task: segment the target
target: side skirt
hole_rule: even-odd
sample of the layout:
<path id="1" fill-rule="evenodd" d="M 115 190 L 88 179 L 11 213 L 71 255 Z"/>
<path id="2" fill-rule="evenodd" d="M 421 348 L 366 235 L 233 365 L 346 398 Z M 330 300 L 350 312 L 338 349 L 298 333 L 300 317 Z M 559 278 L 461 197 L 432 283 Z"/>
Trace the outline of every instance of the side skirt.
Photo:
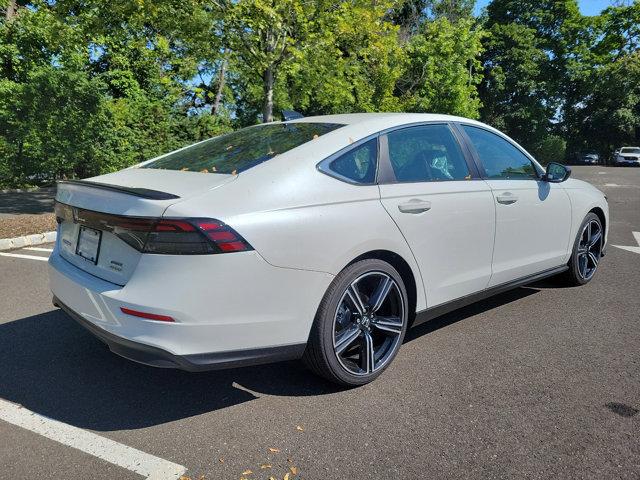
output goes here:
<path id="1" fill-rule="evenodd" d="M 498 285 L 473 294 L 468 295 L 455 300 L 438 305 L 416 313 L 416 318 L 411 326 L 416 326 L 455 310 L 498 294 L 523 286 L 533 283 L 538 281 L 564 272 L 569 269 L 568 265 L 564 265 L 560 267 L 557 267 L 513 281 Z"/>

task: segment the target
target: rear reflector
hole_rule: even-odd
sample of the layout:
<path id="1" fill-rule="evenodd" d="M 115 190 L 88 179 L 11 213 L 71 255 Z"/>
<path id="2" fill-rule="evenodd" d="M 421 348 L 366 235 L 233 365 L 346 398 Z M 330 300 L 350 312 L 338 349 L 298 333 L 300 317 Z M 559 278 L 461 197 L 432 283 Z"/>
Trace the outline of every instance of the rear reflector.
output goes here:
<path id="1" fill-rule="evenodd" d="M 69 221 L 99 230 L 111 232 L 132 247 L 143 253 L 182 255 L 209 254 L 217 254 L 239 252 L 253 250 L 250 244 L 233 229 L 219 220 L 207 218 L 158 218 L 121 216 L 81 209 L 57 202 L 55 208 L 58 222 Z"/>
<path id="2" fill-rule="evenodd" d="M 173 318 L 169 316 L 155 314 L 144 312 L 134 310 L 124 307 L 120 307 L 121 311 L 126 314 L 150 320 L 170 322 L 174 322 Z"/>

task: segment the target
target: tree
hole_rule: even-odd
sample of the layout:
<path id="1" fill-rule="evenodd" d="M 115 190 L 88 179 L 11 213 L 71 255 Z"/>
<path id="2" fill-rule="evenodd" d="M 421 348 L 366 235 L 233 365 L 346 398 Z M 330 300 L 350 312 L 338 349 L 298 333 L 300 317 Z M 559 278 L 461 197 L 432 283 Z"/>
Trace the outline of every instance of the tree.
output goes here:
<path id="1" fill-rule="evenodd" d="M 549 132 L 554 112 L 553 103 L 546 100 L 549 86 L 543 72 L 547 57 L 537 40 L 535 29 L 514 23 L 502 24 L 496 23 L 491 26 L 484 40 L 484 50 L 482 61 L 484 69 L 484 77 L 480 89 L 480 97 L 483 103 L 481 118 L 488 123 L 507 133 L 527 148 L 531 148 Z"/>
<path id="2" fill-rule="evenodd" d="M 276 80 L 285 64 L 292 56 L 295 49 L 310 40 L 309 29 L 314 19 L 322 10 L 322 2 L 296 0 L 240 0 L 235 3 L 229 3 L 224 7 L 227 11 L 225 22 L 226 41 L 241 68 L 247 73 L 258 77 L 262 84 L 263 95 L 262 122 L 273 122 L 274 89 Z"/>
<path id="3" fill-rule="evenodd" d="M 403 109 L 414 112 L 428 112 L 453 114 L 473 118 L 478 118 L 481 103 L 476 89 L 482 78 L 479 59 L 481 48 L 482 31 L 475 28 L 472 20 L 461 20 L 454 24 L 445 17 L 423 24 L 420 33 L 411 38 L 406 47 L 406 68 L 397 86 L 397 90 Z"/>

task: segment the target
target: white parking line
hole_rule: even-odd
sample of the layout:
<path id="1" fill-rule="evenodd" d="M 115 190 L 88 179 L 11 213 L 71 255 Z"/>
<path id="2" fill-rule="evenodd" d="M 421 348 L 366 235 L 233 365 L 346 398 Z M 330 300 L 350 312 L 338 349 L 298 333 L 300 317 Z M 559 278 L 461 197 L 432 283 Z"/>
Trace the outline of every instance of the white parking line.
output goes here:
<path id="1" fill-rule="evenodd" d="M 143 476 L 150 480 L 171 479 L 177 479 L 187 470 L 184 466 L 173 463 L 92 433 L 40 415 L 21 406 L 4 400 L 0 400 L 0 419 L 38 434 L 62 444 L 76 449 Z"/>
<path id="2" fill-rule="evenodd" d="M 36 251 L 41 252 L 53 252 L 53 249 L 51 248 L 32 247 L 25 247 L 24 250 Z"/>
<path id="3" fill-rule="evenodd" d="M 44 261 L 48 261 L 48 257 L 37 256 L 29 255 L 17 254 L 0 252 L 0 256 L 19 258 L 30 259 Z"/>

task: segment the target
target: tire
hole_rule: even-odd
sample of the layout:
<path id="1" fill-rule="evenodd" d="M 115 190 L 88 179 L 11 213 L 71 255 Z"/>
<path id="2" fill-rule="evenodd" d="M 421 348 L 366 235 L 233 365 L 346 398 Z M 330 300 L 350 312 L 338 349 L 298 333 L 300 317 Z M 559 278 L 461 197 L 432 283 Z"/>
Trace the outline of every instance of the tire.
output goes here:
<path id="1" fill-rule="evenodd" d="M 350 265 L 337 275 L 325 294 L 316 314 L 303 360 L 312 371 L 332 382 L 345 386 L 359 386 L 369 383 L 379 376 L 392 362 L 401 346 L 407 329 L 408 319 L 408 295 L 400 274 L 389 263 L 376 259 L 365 259 Z"/>
<path id="2" fill-rule="evenodd" d="M 590 212 L 583 221 L 579 229 L 574 244 L 571 257 L 568 264 L 569 270 L 563 274 L 560 278 L 563 284 L 567 286 L 580 286 L 589 283 L 595 275 L 601 258 L 604 244 L 604 230 L 599 217 L 595 213 Z M 599 236 L 595 241 L 594 238 L 598 234 L 593 231 L 597 225 Z M 591 231 L 587 231 L 587 227 L 591 227 Z M 587 247 L 588 242 L 591 246 Z"/>

